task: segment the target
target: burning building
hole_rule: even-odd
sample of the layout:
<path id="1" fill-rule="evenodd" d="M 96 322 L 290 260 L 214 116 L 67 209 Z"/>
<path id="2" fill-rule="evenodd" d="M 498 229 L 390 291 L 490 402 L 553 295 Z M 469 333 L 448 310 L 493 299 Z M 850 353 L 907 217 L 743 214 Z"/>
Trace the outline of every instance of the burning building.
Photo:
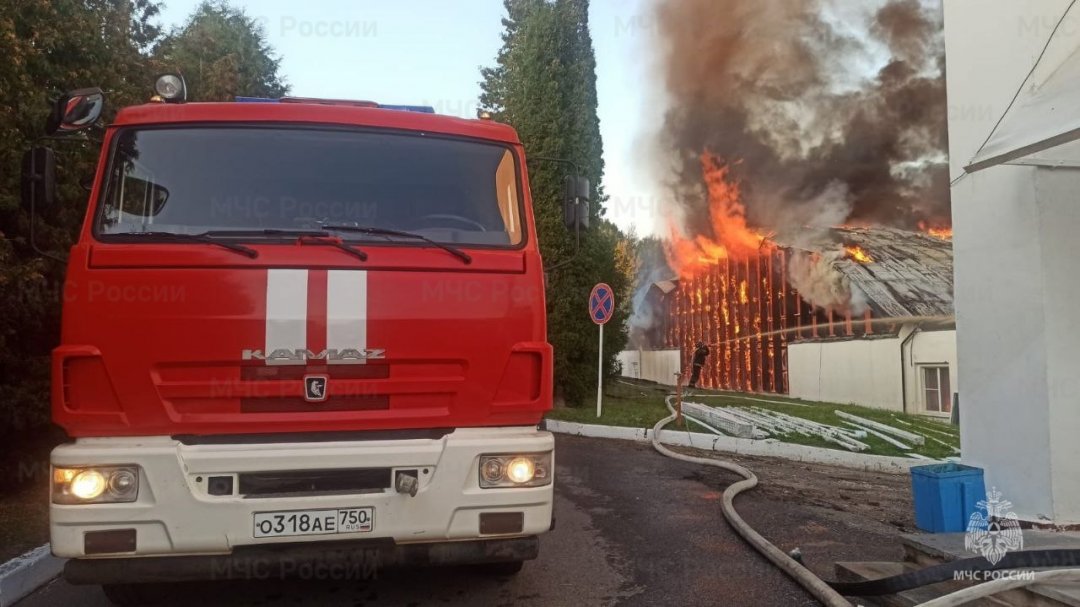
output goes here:
<path id="1" fill-rule="evenodd" d="M 711 0 L 658 0 L 657 11 L 663 81 L 670 105 L 657 138 L 658 165 L 672 192 L 664 244 L 668 280 L 640 281 L 631 333 L 638 347 L 664 349 L 683 366 L 697 340 L 711 344 L 713 352 L 702 373 L 702 386 L 769 393 L 914 411 L 948 412 L 955 371 L 955 338 L 949 338 L 952 322 L 952 268 L 944 77 L 939 6 L 917 0 L 886 0 L 872 4 L 832 0 L 733 0 L 720 12 Z M 645 355 L 638 354 L 637 370 L 644 377 Z"/>
<path id="2" fill-rule="evenodd" d="M 701 386 L 747 392 L 787 394 L 805 399 L 859 404 L 905 411 L 947 414 L 951 410 L 952 388 L 955 384 L 955 328 L 952 305 L 952 257 L 950 240 L 940 236 L 891 228 L 835 228 L 827 232 L 845 246 L 840 250 L 807 250 L 776 243 L 752 256 L 718 259 L 713 265 L 686 276 L 650 285 L 648 302 L 658 320 L 651 334 L 656 349 L 679 352 L 678 359 L 687 362 L 697 340 L 709 343 L 712 352 L 702 372 Z M 819 276 L 829 287 L 813 287 L 830 293 L 832 305 L 811 304 L 798 286 L 800 273 Z"/>

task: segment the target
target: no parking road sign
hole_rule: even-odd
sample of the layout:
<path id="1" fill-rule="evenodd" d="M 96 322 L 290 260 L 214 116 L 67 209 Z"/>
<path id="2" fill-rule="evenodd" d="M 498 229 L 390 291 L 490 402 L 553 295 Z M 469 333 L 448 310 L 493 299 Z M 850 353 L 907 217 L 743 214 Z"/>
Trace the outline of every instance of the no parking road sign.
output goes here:
<path id="1" fill-rule="evenodd" d="M 599 327 L 598 387 L 597 392 L 597 418 L 602 416 L 602 385 L 603 363 L 603 327 L 613 316 L 615 309 L 614 295 L 610 286 L 605 283 L 598 283 L 592 290 L 589 299 L 589 310 L 591 318 Z"/>
<path id="2" fill-rule="evenodd" d="M 590 315 L 594 323 L 602 325 L 607 323 L 613 315 L 614 311 L 614 296 L 611 287 L 605 283 L 598 283 L 592 290 L 589 299 L 589 307 Z"/>

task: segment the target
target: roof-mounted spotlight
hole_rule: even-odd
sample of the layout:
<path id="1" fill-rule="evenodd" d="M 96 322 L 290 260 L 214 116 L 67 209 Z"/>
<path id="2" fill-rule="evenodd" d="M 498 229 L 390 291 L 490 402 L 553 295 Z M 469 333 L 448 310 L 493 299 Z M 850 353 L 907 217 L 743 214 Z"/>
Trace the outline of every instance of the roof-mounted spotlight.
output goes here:
<path id="1" fill-rule="evenodd" d="M 181 75 L 168 73 L 157 76 L 154 87 L 156 96 L 162 101 L 169 103 L 183 103 L 186 99 L 187 92 L 186 87 L 186 83 Z"/>

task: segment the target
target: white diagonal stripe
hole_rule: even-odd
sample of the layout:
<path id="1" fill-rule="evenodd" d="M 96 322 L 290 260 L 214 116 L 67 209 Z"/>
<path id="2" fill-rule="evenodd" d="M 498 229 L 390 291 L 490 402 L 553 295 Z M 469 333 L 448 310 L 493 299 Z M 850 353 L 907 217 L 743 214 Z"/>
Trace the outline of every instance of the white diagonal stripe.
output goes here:
<path id="1" fill-rule="evenodd" d="M 292 351 L 305 348 L 307 344 L 306 328 L 307 324 L 308 271 L 301 269 L 270 269 L 267 273 L 266 306 L 265 345 L 264 353 L 269 356 L 274 350 L 281 349 Z M 304 361 L 279 360 L 268 360 L 267 364 L 304 364 Z"/>
<path id="2" fill-rule="evenodd" d="M 367 272 L 350 270 L 330 270 L 328 274 L 327 293 L 327 330 L 326 343 L 329 350 L 355 349 L 362 351 L 367 347 Z M 366 361 L 348 359 L 330 362 L 358 364 Z"/>

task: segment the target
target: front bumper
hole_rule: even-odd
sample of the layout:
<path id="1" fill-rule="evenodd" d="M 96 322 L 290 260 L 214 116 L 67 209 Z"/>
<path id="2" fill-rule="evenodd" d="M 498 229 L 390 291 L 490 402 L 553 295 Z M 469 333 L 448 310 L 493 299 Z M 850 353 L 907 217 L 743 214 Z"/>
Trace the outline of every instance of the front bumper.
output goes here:
<path id="1" fill-rule="evenodd" d="M 108 558 L 67 560 L 64 571 L 64 579 L 71 584 L 103 584 L 166 583 L 188 581 L 260 580 L 296 578 L 310 580 L 374 580 L 386 568 L 502 563 L 535 559 L 538 553 L 538 537 L 528 537 L 435 543 L 395 545 L 391 542 L 320 542 L 300 544 L 240 547 L 231 554 L 225 555 Z"/>
<path id="2" fill-rule="evenodd" d="M 521 530 L 508 535 L 525 539 L 548 530 L 552 522 L 553 484 L 532 488 L 480 489 L 477 467 L 481 454 L 546 452 L 554 449 L 553 437 L 532 427 L 460 428 L 440 438 L 244 444 L 186 444 L 170 437 L 96 438 L 60 446 L 53 451 L 52 464 L 59 467 L 137 465 L 140 469 L 138 499 L 127 504 L 50 505 L 50 528 L 53 554 L 67 558 L 110 559 L 150 556 L 229 555 L 239 548 L 354 541 L 379 542 L 387 546 L 440 543 L 482 539 L 505 539 L 508 534 L 481 534 L 481 513 L 522 513 Z M 207 492 L 206 480 L 209 476 L 264 472 L 346 469 L 354 468 L 385 468 L 418 471 L 419 489 L 414 497 L 389 489 L 368 493 L 244 497 L 239 495 L 213 496 Z M 350 508 L 374 507 L 374 526 L 370 532 L 254 538 L 253 517 L 256 512 Z M 85 548 L 88 531 L 135 530 L 135 551 L 88 555 Z"/>

